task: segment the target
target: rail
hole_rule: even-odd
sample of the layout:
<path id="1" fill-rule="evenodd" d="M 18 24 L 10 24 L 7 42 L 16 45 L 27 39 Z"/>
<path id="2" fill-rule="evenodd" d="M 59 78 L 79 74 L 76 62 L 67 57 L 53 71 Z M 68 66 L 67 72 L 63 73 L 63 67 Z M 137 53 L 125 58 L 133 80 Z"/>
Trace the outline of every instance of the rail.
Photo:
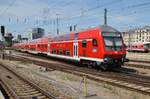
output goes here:
<path id="1" fill-rule="evenodd" d="M 16 59 L 22 61 L 29 61 L 37 65 L 43 66 L 47 68 L 48 70 L 52 68 L 53 69 L 62 71 L 81 76 L 88 76 L 86 77 L 92 80 L 103 82 L 113 85 L 128 89 L 143 93 L 143 94 L 147 94 L 150 95 L 150 91 L 147 89 L 150 89 L 150 79 L 147 78 L 149 77 L 144 77 L 144 76 L 128 74 L 126 75 L 127 74 L 111 73 L 111 75 L 109 71 L 109 73 L 99 72 L 95 71 L 97 70 L 93 70 L 86 68 L 81 68 L 67 64 L 61 63 L 58 62 L 57 64 L 55 63 L 56 64 L 51 63 L 47 60 L 45 60 L 33 57 L 25 56 L 16 56 L 18 55 L 11 56 L 7 55 L 6 54 L 7 58 Z M 141 88 L 138 87 L 141 86 Z"/>
<path id="2" fill-rule="evenodd" d="M 1 67 L 2 66 L 11 72 L 19 78 L 25 82 L 27 82 L 27 84 L 28 84 L 37 90 L 48 98 L 52 99 L 56 99 L 56 97 L 44 90 L 34 83 L 32 82 L 27 79 L 25 79 L 23 75 L 16 72 L 14 69 L 9 66 L 3 65 L 5 64 L 0 63 Z M 13 89 L 8 89 L 14 94 L 12 95 L 16 98 L 13 99 L 19 99 L 17 95 L 17 93 L 16 95 L 13 91 Z M 6 86 L 9 86 L 6 84 L 5 82 Z M 4 82 L 4 81 L 3 80 L 3 82 Z"/>

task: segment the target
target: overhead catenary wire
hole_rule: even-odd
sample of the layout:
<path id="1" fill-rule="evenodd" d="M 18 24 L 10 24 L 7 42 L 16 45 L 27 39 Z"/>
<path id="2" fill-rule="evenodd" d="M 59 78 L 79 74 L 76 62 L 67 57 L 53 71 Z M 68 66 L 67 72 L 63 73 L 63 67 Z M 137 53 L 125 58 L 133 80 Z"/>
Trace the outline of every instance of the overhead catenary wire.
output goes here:
<path id="1" fill-rule="evenodd" d="M 121 12 L 127 10 L 131 9 L 136 8 L 142 7 L 150 5 L 150 1 L 141 3 L 137 4 L 129 5 L 128 6 L 115 9 L 111 9 L 110 12 L 121 11 Z"/>
<path id="2" fill-rule="evenodd" d="M 5 13 L 15 4 L 16 0 L 13 0 L 5 9 L 1 11 L 0 16 L 0 17 Z"/>
<path id="3" fill-rule="evenodd" d="M 80 18 L 82 17 L 80 16 L 85 17 L 85 15 L 83 13 L 88 12 L 94 10 L 98 8 L 104 7 L 106 4 L 107 6 L 110 5 L 117 3 L 118 3 L 118 1 L 122 1 L 123 0 L 117 0 L 117 1 L 117 2 L 113 0 L 111 2 L 107 2 L 101 5 L 88 9 L 83 11 L 84 12 L 80 14 L 76 16 L 70 17 L 64 17 L 60 19 L 64 21 L 65 20 L 72 20 L 76 18 Z M 81 24 L 82 24 L 82 22 L 79 22 L 78 25 Z M 41 25 L 44 26 L 44 25 L 45 24 Z M 84 24 L 85 23 L 83 23 L 83 24 Z"/>
<path id="4" fill-rule="evenodd" d="M 127 7 L 118 8 L 118 10 L 121 9 L 121 11 L 124 10 L 128 10 L 129 9 L 141 7 L 150 5 L 150 2 L 145 2 L 137 4 L 126 6 Z M 122 15 L 125 16 L 130 16 L 136 14 L 137 14 L 138 11 L 136 11 L 132 12 L 133 13 Z M 115 11 L 113 10 L 109 11 L 111 12 Z"/>
<path id="5" fill-rule="evenodd" d="M 109 6 L 120 2 L 120 1 L 123 1 L 123 0 L 115 0 L 115 1 L 113 0 L 109 2 L 106 2 L 107 3 L 102 4 L 95 7 L 90 8 L 80 12 L 80 13 L 77 14 L 75 15 L 72 15 L 71 17 L 64 17 L 62 20 L 71 20 L 76 18 L 80 18 L 82 16 L 82 17 L 86 15 L 85 13 L 92 11 L 99 8 L 102 8 L 103 7 Z M 103 11 L 103 8 L 102 11 Z M 81 13 L 81 12 L 83 12 Z M 83 14 L 84 13 L 84 14 Z"/>
<path id="6" fill-rule="evenodd" d="M 64 8 L 65 8 L 65 7 L 70 5 L 74 3 L 74 0 L 70 0 L 70 1 L 65 3 L 60 6 Z"/>
<path id="7" fill-rule="evenodd" d="M 93 13 L 97 13 L 98 16 L 98 13 L 96 12 L 94 12 L 94 10 L 105 7 L 118 3 L 121 3 L 119 2 L 123 0 L 115 0 L 117 1 L 112 0 L 111 1 L 98 5 L 97 6 L 86 9 L 82 12 L 85 14 L 82 14 L 79 12 L 80 14 L 70 16 L 72 17 L 65 16 L 67 17 L 60 17 L 61 20 L 68 21 L 72 21 L 72 20 L 81 18 L 81 14 L 84 19 L 85 18 L 90 17 L 90 15 L 91 13 L 88 12 L 92 12 L 93 15 Z M 143 3 L 129 5 L 124 7 L 120 7 L 115 9 L 109 9 L 109 13 L 113 13 L 114 14 L 119 15 L 119 14 L 114 12 L 116 11 L 120 11 L 120 15 L 121 13 L 122 14 L 125 16 L 130 16 L 138 13 L 138 11 L 135 11 L 131 13 L 130 12 L 126 12 L 124 15 L 122 12 L 123 11 L 127 11 L 131 9 L 142 7 L 150 5 L 150 2 L 141 2 Z M 69 5 L 73 3 L 73 0 L 69 0 L 71 1 L 63 2 L 65 1 L 60 1 L 59 3 L 62 3 L 61 6 L 71 6 Z M 52 22 L 45 24 L 41 22 L 40 22 L 38 21 L 41 21 L 42 20 L 37 21 L 39 22 L 38 24 L 38 26 L 42 26 L 53 25 L 53 24 Z M 58 2 L 55 2 L 51 5 L 53 5 L 53 8 L 57 3 L 58 5 Z M 46 19 L 48 20 L 52 20 L 52 21 L 55 19 Z M 84 20 L 81 22 L 79 22 L 83 25 L 84 24 L 82 24 Z M 9 9 L 9 8 L 12 6 L 8 7 L 8 11 Z M 112 18 L 115 16 L 110 17 Z M 15 1 L 17 0 L 13 0 Z M 28 21 L 27 19 L 26 21 Z M 87 21 L 89 21 L 88 19 Z M 30 23 L 29 21 L 28 23 Z M 6 11 L 7 13 L 7 10 Z"/>

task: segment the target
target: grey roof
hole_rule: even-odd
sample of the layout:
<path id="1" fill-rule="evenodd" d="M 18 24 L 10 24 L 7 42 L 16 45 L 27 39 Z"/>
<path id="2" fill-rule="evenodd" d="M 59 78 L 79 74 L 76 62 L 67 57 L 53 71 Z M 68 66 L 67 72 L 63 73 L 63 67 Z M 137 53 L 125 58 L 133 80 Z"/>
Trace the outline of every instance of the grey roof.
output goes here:
<path id="1" fill-rule="evenodd" d="M 119 32 L 119 31 L 115 29 L 110 26 L 106 25 L 101 25 L 100 28 L 102 31 L 103 32 Z"/>

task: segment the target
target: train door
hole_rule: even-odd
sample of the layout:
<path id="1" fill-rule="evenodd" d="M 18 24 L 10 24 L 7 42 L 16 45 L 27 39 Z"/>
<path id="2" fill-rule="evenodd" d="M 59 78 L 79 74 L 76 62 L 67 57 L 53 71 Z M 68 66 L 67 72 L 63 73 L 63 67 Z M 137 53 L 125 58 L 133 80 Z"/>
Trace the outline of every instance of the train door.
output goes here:
<path id="1" fill-rule="evenodd" d="M 48 46 L 47 50 L 47 53 L 50 54 L 50 44 L 49 42 L 47 48 Z"/>
<path id="2" fill-rule="evenodd" d="M 75 33 L 74 37 L 73 48 L 73 56 L 75 60 L 78 60 L 78 33 Z"/>
<path id="3" fill-rule="evenodd" d="M 73 44 L 73 48 L 74 50 L 73 51 L 73 55 L 75 59 L 78 59 L 78 42 L 74 42 Z"/>
<path id="4" fill-rule="evenodd" d="M 87 41 L 85 40 L 84 40 L 82 42 L 82 47 L 83 51 L 82 49 L 83 53 L 83 57 L 86 57 L 86 53 L 87 49 L 86 50 L 87 45 Z"/>

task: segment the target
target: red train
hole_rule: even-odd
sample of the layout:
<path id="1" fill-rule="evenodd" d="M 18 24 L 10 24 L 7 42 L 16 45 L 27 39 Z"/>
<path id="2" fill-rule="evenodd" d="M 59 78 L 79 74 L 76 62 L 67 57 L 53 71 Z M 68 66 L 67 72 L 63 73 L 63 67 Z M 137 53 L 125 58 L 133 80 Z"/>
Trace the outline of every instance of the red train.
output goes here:
<path id="1" fill-rule="evenodd" d="M 148 43 L 138 43 L 130 44 L 130 46 L 128 46 L 127 51 L 129 51 L 132 52 L 130 51 L 135 52 L 142 52 L 146 53 L 150 52 L 150 43 L 146 42 Z"/>
<path id="2" fill-rule="evenodd" d="M 43 38 L 29 42 L 24 43 L 20 43 L 13 45 L 13 48 L 17 50 L 26 51 L 28 52 L 37 54 L 40 53 L 46 54 L 50 56 L 64 59 L 71 60 L 76 61 L 74 62 L 79 62 L 83 64 L 87 64 L 93 66 L 106 70 L 106 69 L 119 67 L 124 63 L 126 55 L 126 49 L 120 32 L 115 29 L 111 27 L 106 25 L 102 25 L 102 26 L 75 33 L 71 33 L 58 36 L 51 38 Z"/>

